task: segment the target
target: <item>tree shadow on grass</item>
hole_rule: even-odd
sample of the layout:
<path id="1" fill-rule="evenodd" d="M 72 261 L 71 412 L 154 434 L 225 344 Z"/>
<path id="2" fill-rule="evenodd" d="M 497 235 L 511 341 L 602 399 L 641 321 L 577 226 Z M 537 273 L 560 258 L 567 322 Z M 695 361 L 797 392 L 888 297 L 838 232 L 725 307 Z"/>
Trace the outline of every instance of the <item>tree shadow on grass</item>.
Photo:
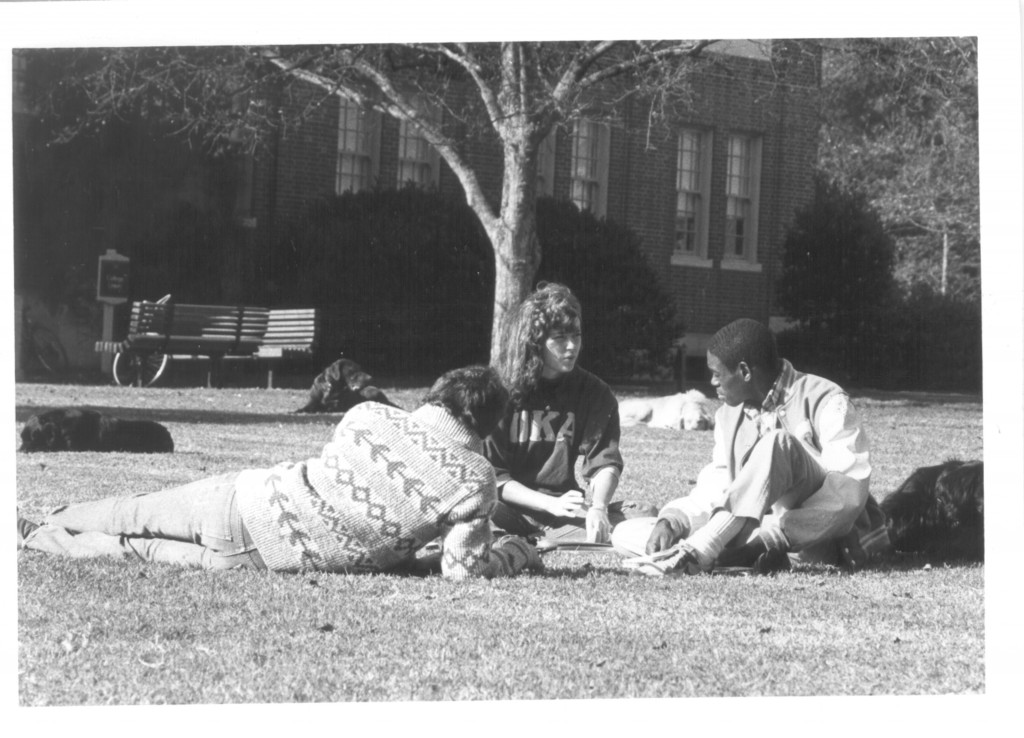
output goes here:
<path id="1" fill-rule="evenodd" d="M 954 558 L 944 559 L 940 557 L 930 557 L 925 554 L 901 552 L 894 552 L 871 564 L 869 571 L 888 572 L 900 572 L 919 571 L 925 569 L 933 569 L 984 568 L 984 561 L 965 558 Z"/>
<path id="2" fill-rule="evenodd" d="M 955 404 L 975 404 L 984 403 L 982 394 L 963 393 L 916 391 L 889 391 L 865 389 L 850 389 L 850 395 L 855 399 L 865 399 L 897 405 L 902 405 L 914 407 L 924 407 L 941 406 Z"/>
<path id="3" fill-rule="evenodd" d="M 925 554 L 897 552 L 872 562 L 869 566 L 853 572 L 852 577 L 861 573 L 900 574 L 925 570 L 962 569 L 976 569 L 984 567 L 984 562 L 970 559 L 931 559 Z M 621 559 L 614 559 L 610 556 L 599 560 L 590 560 L 577 563 L 560 561 L 555 564 L 548 563 L 544 571 L 533 575 L 546 578 L 583 579 L 595 573 L 644 578 L 643 574 L 621 567 Z M 789 571 L 765 576 L 790 576 L 794 574 L 806 576 L 851 576 L 851 572 L 842 567 L 824 564 L 797 564 Z M 726 571 L 715 571 L 713 576 L 757 576 L 750 572 L 744 572 L 737 569 Z"/>
<path id="4" fill-rule="evenodd" d="M 984 568 L 984 562 L 965 558 L 953 559 L 930 558 L 925 554 L 910 552 L 895 552 L 883 556 L 871 562 L 865 567 L 852 572 L 854 576 L 860 573 L 899 574 L 926 570 Z M 793 571 L 805 574 L 839 574 L 850 575 L 849 571 L 841 567 L 822 564 L 800 564 L 794 567 Z"/>
<path id="5" fill-rule="evenodd" d="M 335 425 L 344 417 L 344 413 L 328 413 L 296 414 L 290 411 L 260 413 L 229 411 L 210 409 L 180 409 L 119 407 L 87 404 L 80 407 L 97 411 L 105 415 L 126 419 L 142 419 L 166 422 L 192 424 L 242 424 Z M 15 416 L 17 422 L 23 423 L 31 416 L 64 406 L 16 405 Z"/>

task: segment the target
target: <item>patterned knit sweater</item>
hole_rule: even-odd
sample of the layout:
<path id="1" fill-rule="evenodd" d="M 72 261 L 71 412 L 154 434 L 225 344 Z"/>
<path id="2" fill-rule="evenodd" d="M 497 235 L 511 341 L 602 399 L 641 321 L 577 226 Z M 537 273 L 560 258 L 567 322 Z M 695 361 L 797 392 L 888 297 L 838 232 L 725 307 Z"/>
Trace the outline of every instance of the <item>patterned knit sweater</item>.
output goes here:
<path id="1" fill-rule="evenodd" d="M 493 468 L 480 453 L 482 441 L 441 407 L 426 405 L 412 413 L 368 401 L 348 411 L 319 458 L 241 473 L 236 485 L 240 514 L 268 568 L 277 571 L 378 572 L 410 562 L 416 551 L 441 535 L 442 539 L 442 573 L 450 578 L 512 576 L 526 566 L 528 558 L 525 542 L 505 538 L 493 547 L 489 518 L 497 498 Z"/>

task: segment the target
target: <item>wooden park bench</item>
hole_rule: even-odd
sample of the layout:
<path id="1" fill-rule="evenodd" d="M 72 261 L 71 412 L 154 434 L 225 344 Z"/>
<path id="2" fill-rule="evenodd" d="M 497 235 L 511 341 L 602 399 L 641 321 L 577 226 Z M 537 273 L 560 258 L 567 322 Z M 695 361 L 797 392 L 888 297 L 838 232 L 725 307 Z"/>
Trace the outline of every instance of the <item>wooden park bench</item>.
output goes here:
<path id="1" fill-rule="evenodd" d="M 316 308 L 296 308 L 292 309 L 271 309 L 266 331 L 254 358 L 267 364 L 267 389 L 273 388 L 273 373 L 276 365 L 286 360 L 310 359 L 313 355 L 317 339 L 318 317 Z"/>
<path id="2" fill-rule="evenodd" d="M 100 341 L 94 346 L 98 352 L 114 353 L 113 372 L 115 381 L 120 385 L 148 386 L 157 381 L 166 369 L 169 359 L 193 359 L 208 358 L 207 387 L 219 386 L 222 378 L 222 361 L 230 357 L 254 357 L 262 344 L 268 325 L 270 310 L 259 307 L 179 304 L 166 299 L 157 302 L 141 301 L 133 303 L 128 335 L 122 342 Z"/>

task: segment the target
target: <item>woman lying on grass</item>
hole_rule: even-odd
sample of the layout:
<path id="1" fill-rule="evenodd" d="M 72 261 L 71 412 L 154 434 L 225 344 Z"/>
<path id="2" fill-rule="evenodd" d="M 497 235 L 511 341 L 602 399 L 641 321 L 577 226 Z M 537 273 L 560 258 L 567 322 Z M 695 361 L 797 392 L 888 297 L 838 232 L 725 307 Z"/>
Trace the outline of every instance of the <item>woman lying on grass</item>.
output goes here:
<path id="1" fill-rule="evenodd" d="M 520 535 L 541 536 L 561 542 L 582 540 L 608 542 L 612 526 L 629 517 L 658 514 L 656 508 L 640 509 L 632 502 L 612 503 L 623 465 L 619 447 L 620 430 L 618 404 L 608 385 L 576 364 L 581 347 L 581 310 L 578 300 L 568 288 L 560 284 L 543 283 L 518 306 L 502 344 L 499 368 L 512 396 L 508 412 L 485 442 L 485 454 L 496 468 L 500 500 L 492 516 L 495 528 Z M 576 460 L 583 456 L 582 471 L 591 495 L 589 507 L 575 475 Z"/>
<path id="2" fill-rule="evenodd" d="M 159 492 L 66 505 L 57 509 L 39 526 L 18 518 L 19 547 L 81 558 L 104 556 L 133 558 L 207 569 L 253 568 L 279 571 L 376 572 L 406 568 L 415 563 L 415 552 L 441 536 L 441 571 L 450 578 L 510 576 L 543 566 L 535 549 L 519 537 L 505 536 L 493 544 L 488 515 L 496 501 L 495 473 L 481 453 L 482 441 L 505 411 L 509 395 L 494 369 L 476 366 L 450 371 L 438 379 L 414 413 L 368 401 L 347 412 L 318 459 L 226 474 Z"/>

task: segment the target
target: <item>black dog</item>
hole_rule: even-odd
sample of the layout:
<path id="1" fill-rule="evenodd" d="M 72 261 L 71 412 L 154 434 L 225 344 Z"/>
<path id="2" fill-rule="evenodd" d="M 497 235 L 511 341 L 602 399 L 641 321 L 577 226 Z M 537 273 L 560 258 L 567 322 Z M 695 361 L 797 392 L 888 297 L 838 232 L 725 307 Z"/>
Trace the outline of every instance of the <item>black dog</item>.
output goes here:
<path id="1" fill-rule="evenodd" d="M 901 486 L 880 504 L 888 519 L 891 542 L 897 550 L 921 552 L 939 560 L 950 559 L 984 560 L 983 461 L 962 461 L 953 459 L 934 466 L 922 467 L 913 472 Z"/>
<path id="2" fill-rule="evenodd" d="M 372 401 L 396 407 L 379 388 L 372 385 L 372 377 L 368 374 L 353 360 L 342 358 L 334 362 L 320 373 L 314 380 L 309 395 L 309 400 L 305 406 L 295 411 L 299 413 L 328 412 L 345 412 L 361 402 Z"/>
<path id="3" fill-rule="evenodd" d="M 72 408 L 52 410 L 30 417 L 21 431 L 22 444 L 19 450 L 23 452 L 44 451 L 83 451 L 157 453 L 173 453 L 174 446 L 172 438 L 166 427 L 154 421 L 146 420 L 128 420 L 104 415 L 94 410 Z"/>

